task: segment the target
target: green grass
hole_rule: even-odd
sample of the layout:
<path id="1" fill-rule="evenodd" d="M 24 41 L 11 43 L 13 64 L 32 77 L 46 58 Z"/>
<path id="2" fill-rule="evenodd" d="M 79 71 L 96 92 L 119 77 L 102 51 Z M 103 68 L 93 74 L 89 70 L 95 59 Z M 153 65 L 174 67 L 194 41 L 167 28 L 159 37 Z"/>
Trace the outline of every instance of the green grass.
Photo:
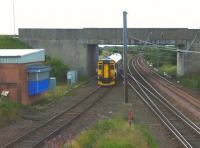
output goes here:
<path id="1" fill-rule="evenodd" d="M 200 90 L 200 75 L 198 74 L 189 74 L 191 75 L 186 75 L 178 77 L 176 77 L 177 81 L 179 81 L 184 87 L 194 90 Z M 160 73 L 158 74 L 163 74 L 164 72 L 168 74 L 168 75 L 175 76 L 176 76 L 176 66 L 174 65 L 166 64 L 168 65 L 164 65 L 160 67 L 158 72 Z"/>
<path id="2" fill-rule="evenodd" d="M 10 36 L 0 36 L 0 49 L 23 49 L 30 48 L 30 47 L 18 39 L 9 37 Z"/>
<path id="3" fill-rule="evenodd" d="M 142 126 L 140 125 L 131 125 L 133 126 L 129 127 L 128 122 L 120 118 L 116 118 L 112 119 L 104 120 L 98 122 L 92 127 L 81 133 L 72 143 L 72 148 L 150 148 L 148 147 L 156 148 L 157 146 L 147 130 Z"/>
<path id="4" fill-rule="evenodd" d="M 162 74 L 165 72 L 166 73 L 169 75 L 174 76 L 176 75 L 176 65 L 166 64 L 167 65 L 162 65 L 159 69 L 159 73 Z"/>
<path id="5" fill-rule="evenodd" d="M 188 88 L 195 90 L 200 90 L 200 75 L 196 74 L 190 74 L 192 75 L 187 75 L 179 77 L 178 79 L 182 85 Z"/>
<path id="6" fill-rule="evenodd" d="M 10 121 L 14 120 L 17 116 L 20 111 L 20 110 L 22 107 L 22 105 L 14 102 L 9 101 L 7 98 L 2 98 L 1 96 L 0 101 L 0 126 L 1 126 L 9 122 Z"/>

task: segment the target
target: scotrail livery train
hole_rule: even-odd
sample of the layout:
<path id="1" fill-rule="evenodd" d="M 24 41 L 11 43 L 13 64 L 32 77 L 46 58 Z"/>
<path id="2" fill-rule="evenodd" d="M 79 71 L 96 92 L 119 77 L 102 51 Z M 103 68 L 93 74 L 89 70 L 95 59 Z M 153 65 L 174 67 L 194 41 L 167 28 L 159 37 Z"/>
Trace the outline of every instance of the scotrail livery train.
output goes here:
<path id="1" fill-rule="evenodd" d="M 97 63 L 97 67 L 98 85 L 103 86 L 110 86 L 116 84 L 116 83 L 118 76 L 122 71 L 122 58 L 121 54 L 117 53 L 115 53 L 113 54 L 108 57 L 103 59 L 99 59 Z"/>

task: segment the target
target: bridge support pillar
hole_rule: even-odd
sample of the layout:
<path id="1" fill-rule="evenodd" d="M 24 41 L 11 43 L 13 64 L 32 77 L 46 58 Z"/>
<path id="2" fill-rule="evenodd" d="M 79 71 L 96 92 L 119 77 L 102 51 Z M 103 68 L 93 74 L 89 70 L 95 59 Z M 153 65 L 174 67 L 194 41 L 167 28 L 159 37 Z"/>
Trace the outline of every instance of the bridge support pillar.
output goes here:
<path id="1" fill-rule="evenodd" d="M 94 76 L 96 73 L 96 69 L 98 57 L 98 45 L 96 44 L 87 44 L 87 75 L 90 76 Z"/>
<path id="2" fill-rule="evenodd" d="M 188 53 L 179 51 L 177 53 L 177 76 L 181 76 L 185 75 L 188 69 Z M 185 43 L 183 44 L 176 45 L 178 48 L 184 50 L 184 51 L 188 51 L 190 47 L 191 43 L 190 41 L 185 41 Z"/>
<path id="3" fill-rule="evenodd" d="M 185 65 L 184 62 L 185 64 L 184 59 L 184 53 L 178 51 L 177 54 L 177 76 L 183 76 L 185 73 L 185 68 L 184 67 Z"/>

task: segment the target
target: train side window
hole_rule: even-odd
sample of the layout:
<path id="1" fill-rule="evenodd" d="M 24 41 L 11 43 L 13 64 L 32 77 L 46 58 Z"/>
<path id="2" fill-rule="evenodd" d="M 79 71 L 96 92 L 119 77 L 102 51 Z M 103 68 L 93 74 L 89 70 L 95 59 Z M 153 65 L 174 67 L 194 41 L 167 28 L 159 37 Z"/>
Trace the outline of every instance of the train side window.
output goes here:
<path id="1" fill-rule="evenodd" d="M 98 67 L 101 71 L 102 69 L 102 65 L 99 65 Z"/>

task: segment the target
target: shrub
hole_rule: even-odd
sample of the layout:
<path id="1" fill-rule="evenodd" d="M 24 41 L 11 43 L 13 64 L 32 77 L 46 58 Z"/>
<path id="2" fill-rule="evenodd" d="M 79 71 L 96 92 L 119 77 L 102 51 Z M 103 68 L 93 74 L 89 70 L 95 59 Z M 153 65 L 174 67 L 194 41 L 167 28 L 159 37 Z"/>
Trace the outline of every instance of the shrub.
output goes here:
<path id="1" fill-rule="evenodd" d="M 67 79 L 66 74 L 67 76 L 67 71 L 69 70 L 68 66 L 64 64 L 64 63 L 61 59 L 53 57 L 46 56 L 45 63 L 45 64 L 50 66 L 51 68 L 50 75 L 54 77 L 56 77 L 56 78 L 58 82 L 62 82 L 66 80 Z"/>
<path id="2" fill-rule="evenodd" d="M 140 147 L 144 148 L 151 147 L 156 148 L 157 146 L 147 130 L 142 126 L 140 125 L 134 125 L 130 128 L 127 122 L 122 119 L 118 118 L 113 118 L 115 119 L 111 119 L 100 121 L 92 127 L 87 130 L 80 135 L 76 140 L 76 146 L 77 144 L 82 148 L 94 148 L 92 147 L 99 148 L 127 148 Z"/>
<path id="3" fill-rule="evenodd" d="M 155 64 L 158 62 L 160 66 L 168 64 L 171 65 L 176 65 L 176 52 L 174 52 L 169 50 L 165 50 L 166 47 L 164 46 L 162 47 L 150 46 L 149 45 L 144 48 L 144 58 L 148 61 L 150 61 Z"/>
<path id="4" fill-rule="evenodd" d="M 160 73 L 163 74 L 165 72 L 170 75 L 173 76 L 177 75 L 176 74 L 176 65 L 174 66 L 175 65 L 165 64 L 167 65 L 162 65 L 159 69 Z"/>
<path id="5" fill-rule="evenodd" d="M 19 111 L 22 106 L 22 105 L 8 100 L 7 98 L 2 98 L 1 96 L 0 101 L 0 118 L 1 118 L 0 122 L 0 126 L 16 118 L 17 115 Z"/>
<path id="6" fill-rule="evenodd" d="M 200 87 L 200 76 L 197 74 L 189 74 L 191 75 L 187 75 L 179 77 L 178 79 L 182 85 L 188 88 L 193 89 L 198 89 L 199 91 Z"/>

